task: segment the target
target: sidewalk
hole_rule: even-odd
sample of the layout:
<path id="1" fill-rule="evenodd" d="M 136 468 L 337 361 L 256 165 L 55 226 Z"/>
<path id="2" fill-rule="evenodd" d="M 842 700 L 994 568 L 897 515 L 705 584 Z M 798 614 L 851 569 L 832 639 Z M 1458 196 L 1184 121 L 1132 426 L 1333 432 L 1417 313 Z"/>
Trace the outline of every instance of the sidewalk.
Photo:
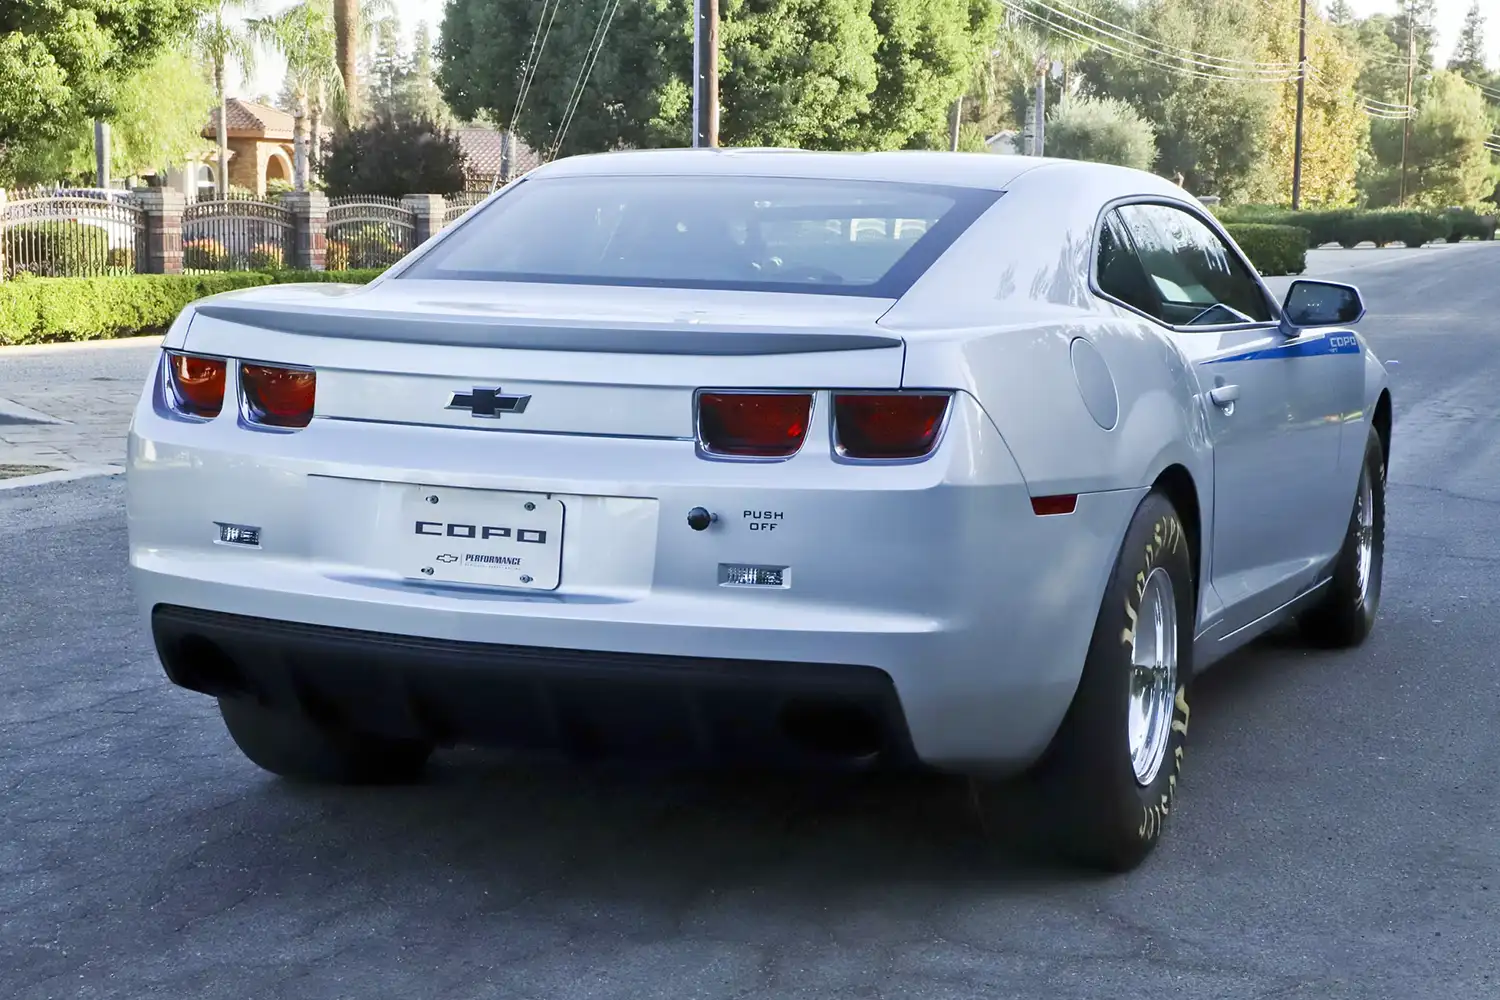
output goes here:
<path id="1" fill-rule="evenodd" d="M 125 436 L 131 414 L 159 348 L 159 337 L 134 340 L 40 347 L 21 347 L 0 349 L 0 478 L 50 470 L 81 471 L 121 466 L 125 456 Z"/>

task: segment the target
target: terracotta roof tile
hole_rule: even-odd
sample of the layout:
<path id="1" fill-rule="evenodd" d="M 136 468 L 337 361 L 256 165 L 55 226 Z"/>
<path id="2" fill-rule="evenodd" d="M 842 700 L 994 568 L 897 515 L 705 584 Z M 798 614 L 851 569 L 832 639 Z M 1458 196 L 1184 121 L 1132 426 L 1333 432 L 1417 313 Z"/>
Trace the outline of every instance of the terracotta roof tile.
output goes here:
<path id="1" fill-rule="evenodd" d="M 469 174 L 490 177 L 499 172 L 501 168 L 503 141 L 503 131 L 479 127 L 460 127 L 453 130 L 467 158 L 467 170 Z M 519 137 L 514 137 L 512 147 L 512 162 L 511 175 L 516 176 L 539 165 L 541 161 L 540 155 L 524 143 Z"/>

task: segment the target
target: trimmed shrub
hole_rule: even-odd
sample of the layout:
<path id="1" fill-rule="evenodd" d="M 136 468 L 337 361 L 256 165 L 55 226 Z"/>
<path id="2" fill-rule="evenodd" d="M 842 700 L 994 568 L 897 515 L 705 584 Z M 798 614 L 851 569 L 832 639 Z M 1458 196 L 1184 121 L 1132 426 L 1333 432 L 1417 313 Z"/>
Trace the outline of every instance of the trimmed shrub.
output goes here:
<path id="1" fill-rule="evenodd" d="M 1497 219 L 1495 215 L 1482 215 L 1472 209 L 1462 208 L 1449 209 L 1445 214 L 1450 226 L 1450 232 L 1447 238 L 1448 242 L 1455 243 L 1467 238 L 1489 241 L 1496 239 Z"/>
<path id="2" fill-rule="evenodd" d="M 1419 247 L 1435 241 L 1460 239 L 1469 234 L 1491 239 L 1494 233 L 1493 224 L 1476 213 L 1384 210 L 1368 211 L 1351 209 L 1294 212 L 1277 206 L 1242 205 L 1217 207 L 1214 214 L 1227 225 L 1240 223 L 1291 225 L 1308 231 L 1310 249 L 1334 243 L 1349 250 L 1367 241 L 1382 247 L 1397 244 Z"/>
<path id="3" fill-rule="evenodd" d="M 1049 155 L 1064 158 L 1114 164 L 1144 170 L 1149 169 L 1157 159 L 1156 135 L 1152 124 L 1127 103 L 1114 99 L 1070 98 L 1055 106 L 1047 121 L 1047 150 Z"/>
<path id="4" fill-rule="evenodd" d="M 279 270 L 285 267 L 284 249 L 279 243 L 263 242 L 252 247 L 249 253 L 250 270 L 264 271 Z"/>
<path id="5" fill-rule="evenodd" d="M 1260 274 L 1264 276 L 1294 275 L 1303 273 L 1306 268 L 1306 256 L 1310 237 L 1307 230 L 1297 227 L 1259 223 L 1226 224 L 1226 230 L 1240 247 Z"/>
<path id="6" fill-rule="evenodd" d="M 190 270 L 200 270 L 217 271 L 227 269 L 230 263 L 230 254 L 222 242 L 208 238 L 183 241 L 183 268 Z"/>
<path id="7" fill-rule="evenodd" d="M 276 283 L 311 282 L 366 283 L 381 271 L 309 272 L 303 271 L 253 272 L 246 271 L 196 275 L 136 275 L 90 278 L 47 278 L 0 282 L 0 345 L 96 340 L 164 332 L 185 305 L 206 296 L 236 289 Z"/>
<path id="8" fill-rule="evenodd" d="M 4 256 L 12 273 L 37 277 L 64 277 L 104 274 L 109 264 L 109 235 L 103 227 L 68 221 L 64 222 L 43 222 L 14 225 L 4 232 Z"/>

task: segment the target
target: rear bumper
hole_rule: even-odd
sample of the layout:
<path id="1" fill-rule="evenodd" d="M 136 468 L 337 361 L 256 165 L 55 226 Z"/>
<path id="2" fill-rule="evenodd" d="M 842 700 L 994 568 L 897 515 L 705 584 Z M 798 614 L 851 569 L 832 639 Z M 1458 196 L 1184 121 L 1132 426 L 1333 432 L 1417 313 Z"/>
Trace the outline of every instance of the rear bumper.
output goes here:
<path id="1" fill-rule="evenodd" d="M 535 720 L 515 719 L 517 676 L 567 671 L 570 692 L 593 684 L 625 714 L 675 713 L 680 684 L 613 683 L 630 663 L 681 681 L 697 669 L 722 672 L 726 663 L 769 703 L 786 695 L 785 679 L 802 674 L 875 709 L 884 733 L 926 765 L 961 771 L 1008 771 L 1028 765 L 1046 748 L 1072 699 L 1118 544 L 1143 490 L 1084 494 L 1071 515 L 1038 518 L 1005 444 L 973 402 L 962 397 L 941 452 L 929 462 L 890 468 L 844 466 L 812 447 L 784 465 L 708 462 L 696 458 L 692 442 L 517 434 L 320 420 L 290 436 L 246 431 L 229 418 L 197 426 L 161 418 L 148 397 L 138 409 L 130 436 L 127 487 L 132 587 L 143 613 L 168 640 L 188 626 L 213 632 L 242 673 L 284 698 L 290 681 L 357 710 L 370 698 L 372 717 L 394 726 L 425 710 L 465 742 L 532 742 Z M 400 578 L 384 562 L 393 495 L 407 484 L 544 492 L 567 504 L 560 588 L 546 593 L 431 586 Z M 790 586 L 760 590 L 723 586 L 718 568 L 728 563 L 790 566 Z M 218 544 L 218 522 L 261 527 L 258 547 Z M 727 516 L 707 532 L 689 530 L 683 515 L 698 504 Z M 752 531 L 743 522 L 751 510 L 776 512 L 776 531 Z M 162 658 L 179 684 L 188 676 L 166 651 Z M 521 717 L 537 714 L 540 695 L 527 695 Z M 700 718 L 734 728 L 717 707 Z M 391 691 L 423 692 L 402 708 Z"/>
<path id="2" fill-rule="evenodd" d="M 214 696 L 247 696 L 280 708 L 299 710 L 330 724 L 444 744 L 464 743 L 569 752 L 581 756 L 688 759 L 720 764 L 757 763 L 911 767 L 917 763 L 891 678 L 879 669 L 846 665 L 618 653 L 451 641 L 288 623 L 160 605 L 152 613 L 153 638 L 169 678 L 180 686 Z"/>

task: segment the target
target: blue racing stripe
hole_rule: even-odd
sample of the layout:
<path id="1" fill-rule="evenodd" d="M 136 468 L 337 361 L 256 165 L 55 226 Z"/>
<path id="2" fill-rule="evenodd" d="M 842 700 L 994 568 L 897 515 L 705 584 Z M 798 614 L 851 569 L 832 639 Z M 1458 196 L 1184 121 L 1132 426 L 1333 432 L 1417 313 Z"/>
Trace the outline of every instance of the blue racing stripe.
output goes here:
<path id="1" fill-rule="evenodd" d="M 1351 354 L 1362 353 L 1357 337 L 1351 334 L 1330 334 L 1290 341 L 1276 346 L 1204 361 L 1203 364 L 1209 364 Z"/>

